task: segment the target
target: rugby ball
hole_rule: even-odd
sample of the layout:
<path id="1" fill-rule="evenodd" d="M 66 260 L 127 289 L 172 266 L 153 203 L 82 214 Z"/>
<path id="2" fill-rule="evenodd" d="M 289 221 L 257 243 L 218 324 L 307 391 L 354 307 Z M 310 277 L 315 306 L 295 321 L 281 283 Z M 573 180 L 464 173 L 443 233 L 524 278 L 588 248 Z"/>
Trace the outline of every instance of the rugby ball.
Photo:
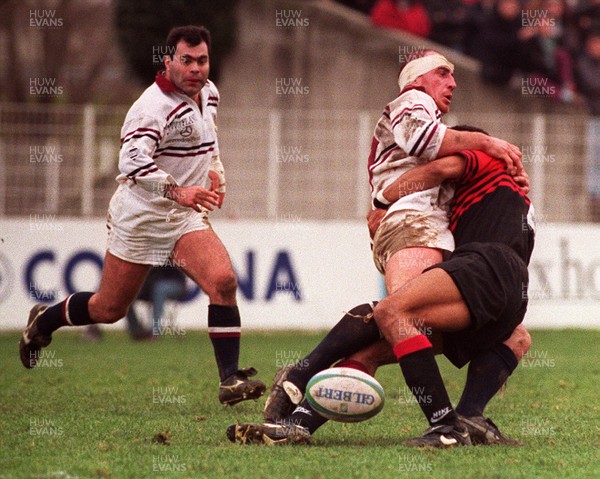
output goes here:
<path id="1" fill-rule="evenodd" d="M 384 390 L 378 381 L 373 377 L 356 369 L 343 367 L 337 368 L 333 367 L 320 372 L 311 378 L 307 385 L 305 396 L 307 401 L 313 409 L 325 418 L 341 422 L 359 422 L 371 418 L 380 412 L 384 405 Z"/>

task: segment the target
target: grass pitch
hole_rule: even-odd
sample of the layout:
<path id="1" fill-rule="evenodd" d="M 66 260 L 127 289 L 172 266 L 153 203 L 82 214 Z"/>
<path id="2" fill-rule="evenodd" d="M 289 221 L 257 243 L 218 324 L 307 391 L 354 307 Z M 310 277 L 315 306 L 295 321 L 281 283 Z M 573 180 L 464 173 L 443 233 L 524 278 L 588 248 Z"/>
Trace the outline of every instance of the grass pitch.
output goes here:
<path id="1" fill-rule="evenodd" d="M 165 337 L 150 343 L 132 343 L 124 333 L 110 333 L 98 344 L 85 343 L 73 332 L 58 331 L 42 359 L 41 367 L 26 371 L 18 361 L 18 333 L 0 335 L 0 479 L 43 478 L 258 478 L 305 479 L 429 477 L 442 478 L 600 478 L 599 429 L 600 330 L 569 330 L 565 331 L 532 331 L 533 347 L 511 378 L 507 389 L 491 402 L 486 412 L 508 434 L 526 443 L 524 448 L 476 447 L 447 450 L 415 450 L 400 446 L 400 439 L 420 434 L 427 426 L 403 381 L 398 367 L 393 365 L 381 369 L 377 376 L 386 391 L 386 406 L 374 419 L 354 425 L 329 422 L 315 434 L 312 446 L 244 446 L 228 443 L 224 431 L 231 422 L 260 421 L 263 401 L 242 403 L 226 409 L 217 402 L 218 383 L 212 348 L 205 332 L 189 332 L 183 337 Z M 276 369 L 307 354 L 323 334 L 287 333 L 244 333 L 240 366 L 255 365 L 265 383 L 270 383 Z M 452 401 L 458 401 L 467 370 L 456 371 L 444 358 L 439 361 Z"/>

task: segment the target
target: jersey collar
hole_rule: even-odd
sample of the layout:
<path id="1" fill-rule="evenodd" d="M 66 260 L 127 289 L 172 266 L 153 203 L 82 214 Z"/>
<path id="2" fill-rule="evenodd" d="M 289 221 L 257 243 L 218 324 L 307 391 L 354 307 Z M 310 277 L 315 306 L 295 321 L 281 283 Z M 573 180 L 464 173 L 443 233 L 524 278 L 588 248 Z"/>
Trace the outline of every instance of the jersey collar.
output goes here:
<path id="1" fill-rule="evenodd" d="M 422 92 L 429 96 L 426 92 L 424 88 L 419 86 L 415 86 L 409 85 L 402 90 L 400 94 L 401 95 L 411 90 L 417 90 Z M 441 119 L 442 115 L 441 111 L 436 107 L 435 113 L 436 115 L 436 119 Z"/>
<path id="2" fill-rule="evenodd" d="M 157 72 L 155 77 L 155 81 L 159 87 L 163 92 L 174 92 L 186 94 L 174 85 L 170 80 L 166 78 L 165 74 L 165 70 L 160 70 L 162 71 Z"/>

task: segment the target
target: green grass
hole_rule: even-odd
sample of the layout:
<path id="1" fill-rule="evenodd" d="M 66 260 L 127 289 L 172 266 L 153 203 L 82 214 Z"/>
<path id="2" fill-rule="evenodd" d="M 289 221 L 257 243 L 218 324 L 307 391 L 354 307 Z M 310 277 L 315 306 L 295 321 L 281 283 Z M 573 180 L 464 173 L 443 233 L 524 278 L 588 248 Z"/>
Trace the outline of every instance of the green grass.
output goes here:
<path id="1" fill-rule="evenodd" d="M 532 351 L 526 363 L 521 363 L 503 393 L 491 402 L 486 412 L 506 433 L 527 443 L 524 448 L 481 447 L 420 451 L 400 446 L 400 439 L 421 433 L 427 426 L 416 405 L 410 402 L 398 366 L 384 367 L 377 375 L 387 393 L 385 409 L 377 417 L 359 424 L 328 423 L 314 435 L 313 446 L 244 446 L 228 443 L 224 429 L 234 421 L 259 421 L 263 401 L 243 403 L 226 409 L 217 402 L 217 374 L 207 333 L 190 333 L 180 339 L 166 337 L 151 343 L 132 343 L 121 333 L 108 333 L 101 344 L 84 344 L 75 333 L 57 332 L 42 367 L 27 371 L 20 364 L 17 353 L 18 334 L 0 334 L 0 478 L 235 478 L 395 478 L 399 477 L 474 478 L 600 478 L 599 431 L 600 403 L 598 393 L 600 366 L 598 355 L 600 331 L 562 331 L 534 331 Z M 286 333 L 247 333 L 243 336 L 241 365 L 258 367 L 262 379 L 269 383 L 278 365 L 310 351 L 322 334 Z M 443 359 L 439 362 L 453 402 L 459 398 L 466 370 L 458 371 Z M 153 438 L 161 433 L 168 438 L 168 445 L 154 443 Z"/>

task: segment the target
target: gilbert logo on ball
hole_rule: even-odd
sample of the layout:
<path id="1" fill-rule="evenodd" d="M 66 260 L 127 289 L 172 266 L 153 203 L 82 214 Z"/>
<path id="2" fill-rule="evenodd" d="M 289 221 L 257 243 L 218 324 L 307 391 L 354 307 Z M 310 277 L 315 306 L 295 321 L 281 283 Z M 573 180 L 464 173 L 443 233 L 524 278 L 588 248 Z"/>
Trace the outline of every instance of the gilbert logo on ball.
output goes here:
<path id="1" fill-rule="evenodd" d="M 379 382 L 373 377 L 361 371 L 350 368 L 330 368 L 319 373 L 312 377 L 307 386 L 306 393 L 306 398 L 311 407 L 321 415 L 329 419 L 342 422 L 358 422 L 371 418 L 380 412 L 384 405 L 384 391 Z"/>

